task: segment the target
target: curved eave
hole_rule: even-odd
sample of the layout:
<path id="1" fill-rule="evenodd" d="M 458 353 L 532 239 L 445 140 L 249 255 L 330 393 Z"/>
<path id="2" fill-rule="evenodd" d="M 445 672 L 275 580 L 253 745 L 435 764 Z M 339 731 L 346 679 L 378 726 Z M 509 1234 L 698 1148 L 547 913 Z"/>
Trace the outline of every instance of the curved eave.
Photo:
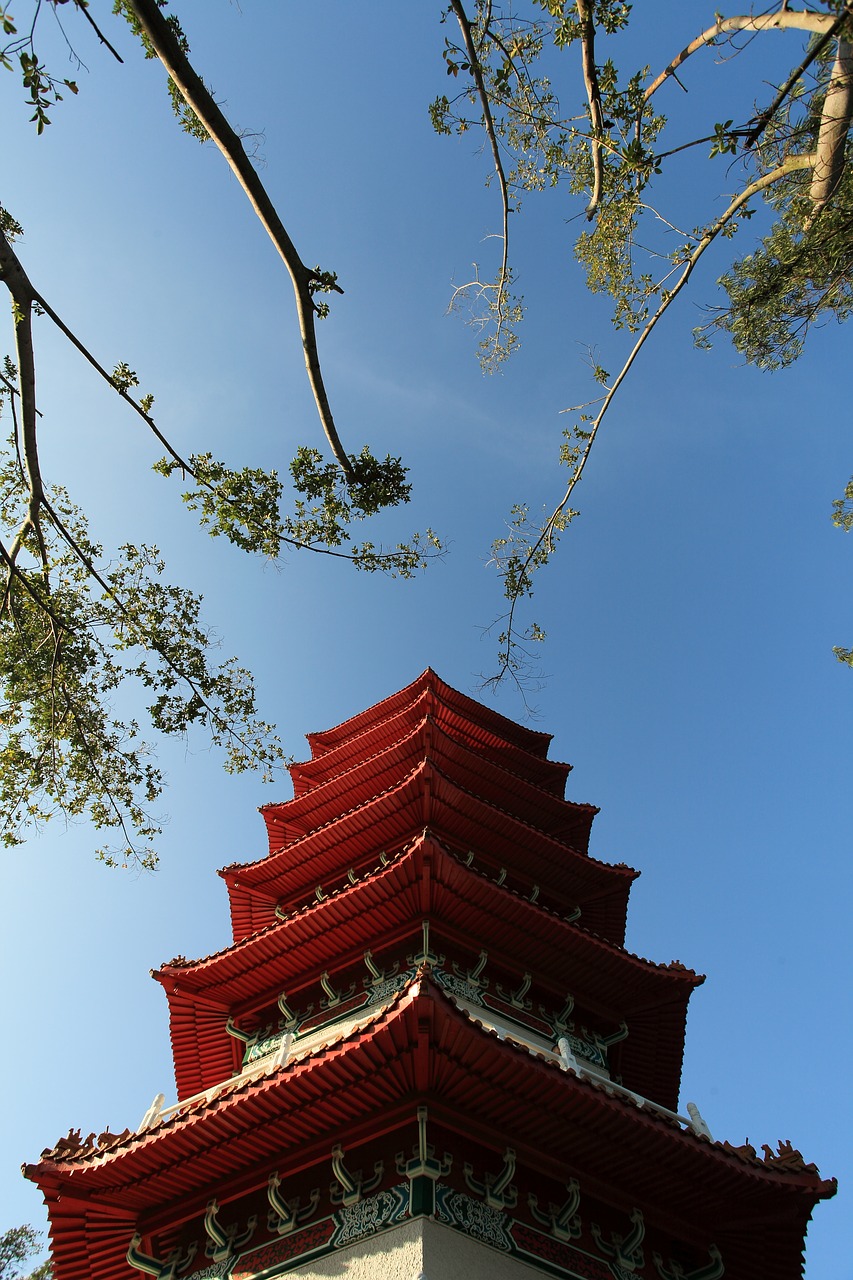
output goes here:
<path id="1" fill-rule="evenodd" d="M 524 727 L 475 701 L 446 684 L 432 669 L 428 668 L 408 686 L 331 729 L 306 735 L 313 757 L 321 756 L 362 735 L 376 725 L 391 719 L 426 690 L 488 733 L 534 755 L 546 757 L 552 735 Z"/>
<path id="2" fill-rule="evenodd" d="M 402 781 L 420 761 L 433 759 L 446 775 L 486 803 L 492 804 L 583 852 L 587 851 L 591 824 L 597 809 L 590 804 L 580 804 L 559 798 L 490 761 L 447 735 L 428 713 L 403 736 L 380 751 L 292 800 L 264 805 L 260 810 L 267 826 L 271 850 L 281 848 L 339 817 L 343 803 L 350 810 Z"/>
<path id="3" fill-rule="evenodd" d="M 614 1026 L 626 1019 L 632 1029 L 620 1057 L 625 1084 L 671 1108 L 677 1104 L 687 1003 L 700 977 L 683 968 L 656 965 L 584 930 L 464 865 L 433 838 L 420 838 L 383 870 L 203 961 L 162 968 L 154 975 L 163 986 L 169 1002 L 173 1051 L 179 1096 L 188 1096 L 217 1083 L 233 1070 L 232 1042 L 224 1029 L 225 1016 L 271 1005 L 282 989 L 298 1004 L 298 992 L 316 983 L 325 969 L 334 974 L 359 963 L 364 950 L 373 944 L 378 964 L 389 947 L 415 949 L 423 917 L 430 917 L 432 945 L 489 951 L 492 962 L 512 975 L 530 971 L 536 982 L 552 989 L 555 1003 L 562 1002 L 567 985 L 580 1006 Z M 377 936 L 386 940 L 381 950 L 374 946 Z"/>
<path id="4" fill-rule="evenodd" d="M 686 1221 L 720 1245 L 726 1264 L 726 1280 L 789 1280 L 799 1270 L 805 1225 L 816 1202 L 835 1194 L 835 1184 L 807 1168 L 779 1168 L 746 1158 L 686 1131 L 483 1030 L 463 1013 L 428 979 L 420 980 L 374 1022 L 320 1054 L 243 1085 L 147 1133 L 135 1135 L 100 1153 L 74 1160 L 46 1158 L 26 1168 L 25 1175 L 41 1187 L 49 1206 L 57 1280 L 127 1280 L 125 1254 L 134 1222 L 180 1205 L 180 1214 L 203 1214 L 207 1196 L 225 1182 L 263 1185 L 270 1167 L 282 1174 L 325 1157 L 335 1140 L 364 1142 L 380 1117 L 403 1117 L 424 1101 L 436 1122 L 499 1151 L 511 1143 L 521 1161 L 552 1176 L 607 1188 L 614 1201 L 639 1205 L 650 1224 Z"/>
<path id="5" fill-rule="evenodd" d="M 573 850 L 568 845 L 461 788 L 431 762 L 422 762 L 398 785 L 258 862 L 224 868 L 220 873 L 228 885 L 235 939 L 268 922 L 276 902 L 287 908 L 311 897 L 317 884 L 327 885 L 342 881 L 350 868 L 358 869 L 378 860 L 379 851 L 398 848 L 426 826 L 436 829 L 452 842 L 474 851 L 479 864 L 512 870 L 520 860 L 530 882 L 568 909 L 578 904 L 585 908 L 599 899 L 609 899 L 607 909 L 592 927 L 620 942 L 624 934 L 628 892 L 638 873 L 624 866 L 614 866 Z"/>
<path id="6" fill-rule="evenodd" d="M 424 688 L 417 697 L 395 714 L 370 727 L 363 733 L 312 759 L 292 765 L 290 771 L 295 795 L 300 796 L 405 737 L 428 715 L 450 738 L 496 764 L 559 798 L 563 797 L 567 777 L 571 769 L 569 764 L 549 760 L 508 742 L 502 737 L 478 724 L 446 702 L 432 689 Z"/>

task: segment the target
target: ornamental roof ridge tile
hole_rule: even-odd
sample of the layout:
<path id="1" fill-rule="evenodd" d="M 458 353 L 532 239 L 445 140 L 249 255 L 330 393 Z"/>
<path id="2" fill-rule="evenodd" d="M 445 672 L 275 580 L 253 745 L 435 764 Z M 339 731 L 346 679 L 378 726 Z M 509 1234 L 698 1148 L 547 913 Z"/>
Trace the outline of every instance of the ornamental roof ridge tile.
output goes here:
<path id="1" fill-rule="evenodd" d="M 386 862 L 370 869 L 353 882 L 347 880 L 328 892 L 322 899 L 297 907 L 286 915 L 207 955 L 194 960 L 178 957 L 179 963 L 172 961 L 165 963 L 158 969 L 149 971 L 154 978 L 169 970 L 176 968 L 180 970 L 203 966 L 226 955 L 236 953 L 246 946 L 284 926 L 293 920 L 302 917 L 325 906 L 325 904 L 357 888 L 370 878 L 391 869 L 420 837 L 414 837 L 407 845 L 403 845 L 393 853 L 386 855 Z"/>
<path id="2" fill-rule="evenodd" d="M 706 975 L 702 975 L 684 965 L 679 961 L 657 962 L 630 951 L 623 945 L 615 943 L 595 931 L 589 929 L 538 902 L 532 902 L 522 894 L 505 884 L 499 884 L 484 872 L 466 864 L 455 852 L 433 837 L 445 853 L 460 865 L 463 870 L 485 881 L 501 892 L 505 892 L 525 903 L 534 910 L 539 911 L 563 924 L 569 925 L 596 943 L 612 951 L 620 953 L 628 959 L 657 970 L 678 973 L 695 980 L 694 986 L 700 985 L 706 981 Z"/>
<path id="3" fill-rule="evenodd" d="M 549 743 L 553 740 L 553 735 L 544 731 L 530 729 L 458 690 L 442 679 L 434 669 L 428 666 L 413 680 L 398 690 L 359 712 L 328 728 L 308 733 L 304 736 L 310 742 L 311 738 L 320 738 L 332 734 L 353 722 L 380 708 L 421 685 L 424 691 L 430 689 L 441 697 L 444 690 L 476 708 L 487 717 L 500 721 L 526 736 L 538 738 Z M 396 713 L 391 713 L 374 721 L 375 725 L 382 724 Z"/>
<path id="4" fill-rule="evenodd" d="M 343 782 L 354 770 L 367 766 L 378 758 L 416 737 L 426 724 L 433 724 L 439 734 L 457 749 L 540 793 L 544 800 L 553 803 L 564 804 L 573 808 L 592 809 L 597 813 L 600 809 L 586 802 L 578 802 L 558 796 L 498 761 L 479 754 L 475 749 L 456 739 L 438 724 L 432 712 L 427 710 L 412 728 L 370 755 L 358 759 L 340 772 L 325 780 L 305 795 L 313 794 L 322 787 Z M 291 800 L 269 802 L 257 808 L 262 815 L 272 809 L 281 808 L 303 798 L 295 795 Z M 572 768 L 562 762 L 548 760 L 543 762 L 561 767 Z M 300 764 L 295 764 L 290 768 L 298 768 Z M 308 765 L 313 761 L 299 762 Z"/>

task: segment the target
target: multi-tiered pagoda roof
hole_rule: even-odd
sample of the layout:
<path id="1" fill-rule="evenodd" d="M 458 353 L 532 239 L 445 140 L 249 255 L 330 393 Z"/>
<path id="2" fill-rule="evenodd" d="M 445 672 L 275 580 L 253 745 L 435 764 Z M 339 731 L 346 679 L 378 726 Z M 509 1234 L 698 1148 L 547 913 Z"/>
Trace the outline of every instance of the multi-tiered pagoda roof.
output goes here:
<path id="1" fill-rule="evenodd" d="M 154 972 L 168 999 L 178 1102 L 156 1099 L 138 1130 L 63 1139 L 25 1172 L 42 1186 L 50 1212 L 56 1280 L 127 1280 L 137 1269 L 167 1280 L 280 1273 L 423 1216 L 554 1276 L 644 1280 L 792 1280 L 801 1274 L 803 1236 L 813 1205 L 835 1189 L 787 1143 L 765 1153 L 714 1141 L 695 1107 L 680 1115 L 678 1099 L 688 999 L 701 978 L 678 963 L 663 965 L 632 955 L 624 946 L 628 893 L 637 871 L 599 861 L 588 853 L 594 807 L 562 798 L 570 766 L 548 760 L 549 736 L 515 724 L 456 691 L 428 670 L 409 687 L 329 731 L 310 735 L 311 760 L 291 767 L 295 798 L 262 809 L 270 843 L 266 857 L 224 868 L 233 928 L 231 945 L 201 960 L 177 958 Z"/>

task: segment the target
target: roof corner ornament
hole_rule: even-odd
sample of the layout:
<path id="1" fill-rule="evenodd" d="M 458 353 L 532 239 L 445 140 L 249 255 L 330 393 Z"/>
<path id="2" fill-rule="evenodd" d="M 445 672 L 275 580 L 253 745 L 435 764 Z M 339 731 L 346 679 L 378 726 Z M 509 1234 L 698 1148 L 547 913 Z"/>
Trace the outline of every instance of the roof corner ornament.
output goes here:
<path id="1" fill-rule="evenodd" d="M 495 990 L 501 998 L 507 1001 L 515 1008 L 524 1011 L 529 1011 L 532 1007 L 532 1001 L 525 999 L 532 982 L 532 977 L 529 972 L 525 972 L 520 987 L 514 992 L 508 993 L 504 991 L 500 985 L 496 984 Z"/>
<path id="2" fill-rule="evenodd" d="M 453 968 L 457 976 L 461 978 L 476 988 L 480 988 L 485 989 L 489 984 L 489 979 L 480 979 L 488 960 L 488 953 L 485 949 L 480 951 L 477 963 L 473 969 L 466 970 L 454 962 Z"/>
<path id="3" fill-rule="evenodd" d="M 305 1222 L 316 1212 L 320 1197 L 319 1187 L 312 1190 L 307 1204 L 300 1207 L 300 1197 L 287 1201 L 278 1193 L 281 1182 L 278 1172 L 273 1172 L 269 1177 L 267 1191 L 268 1200 L 271 1207 L 268 1216 L 268 1229 L 280 1236 L 288 1235 L 299 1225 Z"/>
<path id="4" fill-rule="evenodd" d="M 126 1254 L 126 1259 L 130 1266 L 146 1274 L 155 1276 L 160 1280 L 173 1280 L 188 1268 L 195 1257 L 198 1247 L 197 1242 L 191 1243 L 183 1255 L 180 1248 L 173 1249 L 164 1261 L 155 1258 L 141 1251 L 141 1236 L 137 1231 L 133 1236 Z"/>
<path id="5" fill-rule="evenodd" d="M 392 968 L 380 970 L 373 961 L 372 951 L 368 949 L 364 952 L 363 959 L 371 977 L 363 979 L 363 985 L 366 987 L 377 987 L 384 981 L 394 976 L 398 971 L 399 967 L 399 963 L 395 962 Z"/>
<path id="6" fill-rule="evenodd" d="M 581 1220 L 578 1210 L 580 1202 L 580 1193 L 578 1180 L 573 1178 L 565 1185 L 569 1196 L 561 1208 L 549 1202 L 547 1214 L 538 1209 L 538 1198 L 532 1193 L 528 1195 L 528 1203 L 532 1216 L 539 1222 L 549 1227 L 552 1235 L 560 1241 L 567 1242 L 580 1237 L 582 1228 Z"/>
<path id="7" fill-rule="evenodd" d="M 154 1126 L 159 1120 L 165 1101 L 165 1095 L 162 1093 L 158 1093 L 153 1100 L 138 1127 L 137 1133 L 143 1132 Z"/>
<path id="8" fill-rule="evenodd" d="M 678 1262 L 670 1260 L 669 1268 L 665 1266 L 659 1253 L 653 1253 L 653 1259 L 656 1269 L 663 1280 L 719 1280 L 724 1274 L 725 1269 L 719 1249 L 713 1243 L 708 1250 L 710 1259 L 709 1263 L 689 1272 L 684 1270 Z"/>
<path id="9" fill-rule="evenodd" d="M 250 1242 L 257 1226 L 257 1214 L 249 1217 L 245 1229 L 241 1232 L 236 1222 L 224 1228 L 218 1220 L 219 1204 L 214 1197 L 208 1202 L 204 1217 L 204 1226 L 208 1239 L 205 1251 L 207 1257 L 216 1263 L 229 1260 Z"/>
<path id="10" fill-rule="evenodd" d="M 514 1149 L 507 1147 L 505 1154 L 503 1167 L 498 1175 L 486 1174 L 482 1183 L 473 1177 L 473 1166 L 467 1163 L 462 1167 L 467 1187 L 484 1199 L 489 1207 L 496 1209 L 514 1208 L 517 1204 L 518 1190 L 511 1182 L 516 1166 L 516 1154 Z"/>
<path id="11" fill-rule="evenodd" d="M 561 1066 L 564 1071 L 570 1072 L 576 1075 L 581 1075 L 581 1069 L 570 1043 L 568 1037 L 564 1035 L 558 1038 L 558 1049 L 561 1061 Z"/>
<path id="12" fill-rule="evenodd" d="M 632 1230 L 625 1236 L 612 1232 L 609 1243 L 603 1239 L 601 1229 L 597 1224 L 591 1224 L 591 1232 L 601 1253 L 612 1260 L 623 1269 L 630 1272 L 643 1268 L 645 1264 L 643 1251 L 641 1247 L 645 1232 L 645 1226 L 642 1211 L 636 1208 L 631 1211 L 629 1217 L 633 1225 Z"/>
<path id="13" fill-rule="evenodd" d="M 435 1159 L 435 1147 L 427 1143 L 426 1130 L 428 1111 L 424 1105 L 417 1108 L 418 1134 L 418 1143 L 413 1149 L 413 1159 L 407 1160 L 402 1152 L 396 1155 L 396 1168 L 398 1173 L 403 1174 L 410 1180 L 420 1177 L 426 1177 L 434 1181 L 441 1177 L 447 1176 L 452 1166 L 452 1155 L 446 1152 L 442 1159 Z"/>
<path id="14" fill-rule="evenodd" d="M 384 1164 L 381 1160 L 375 1163 L 373 1176 L 367 1179 L 363 1177 L 361 1169 L 351 1174 L 343 1163 L 345 1153 L 340 1144 L 336 1144 L 331 1151 L 333 1173 L 337 1182 L 330 1185 L 330 1196 L 332 1203 L 350 1206 L 357 1204 L 363 1196 L 376 1188 L 382 1179 L 384 1171 Z"/>
<path id="15" fill-rule="evenodd" d="M 686 1109 L 690 1118 L 692 1128 L 697 1135 L 702 1136 L 713 1141 L 711 1131 L 702 1116 L 697 1105 L 693 1102 L 687 1102 Z"/>
<path id="16" fill-rule="evenodd" d="M 321 1009 L 331 1009 L 337 1007 L 339 1004 L 348 999 L 355 993 L 355 983 L 351 984 L 348 990 L 339 992 L 332 987 L 328 972 L 324 971 L 320 976 L 320 984 L 326 994 L 327 999 L 320 1002 Z"/>

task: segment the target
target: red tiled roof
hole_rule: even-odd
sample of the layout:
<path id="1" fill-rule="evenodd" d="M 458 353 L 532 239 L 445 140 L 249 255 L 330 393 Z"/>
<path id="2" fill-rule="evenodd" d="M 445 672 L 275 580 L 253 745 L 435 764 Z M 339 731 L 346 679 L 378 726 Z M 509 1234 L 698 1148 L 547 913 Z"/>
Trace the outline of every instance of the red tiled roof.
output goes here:
<path id="1" fill-rule="evenodd" d="M 395 716 L 425 690 L 490 736 L 538 756 L 546 757 L 552 735 L 524 727 L 461 693 L 442 681 L 432 669 L 428 668 L 408 686 L 331 729 L 306 735 L 313 757 L 319 757 L 362 735 L 375 726 Z"/>
<path id="2" fill-rule="evenodd" d="M 321 1053 L 241 1085 L 147 1132 L 112 1142 L 106 1151 L 59 1158 L 47 1153 L 24 1173 L 42 1188 L 51 1212 L 51 1234 L 58 1280 L 128 1280 L 125 1252 L 136 1224 L 178 1213 L 183 1220 L 203 1213 L 207 1198 L 226 1182 L 262 1187 L 271 1168 L 284 1175 L 327 1158 L 332 1144 L 345 1136 L 348 1150 L 367 1140 L 381 1114 L 386 1132 L 401 1125 L 417 1103 L 427 1103 L 433 1121 L 498 1150 L 511 1143 L 520 1161 L 564 1180 L 579 1175 L 586 1187 L 606 1187 L 610 1203 L 639 1204 L 650 1223 L 688 1222 L 717 1242 L 726 1262 L 726 1280 L 786 1280 L 798 1273 L 805 1227 L 815 1202 L 834 1194 L 836 1185 L 785 1152 L 770 1163 L 681 1129 L 670 1121 L 487 1032 L 461 1012 L 428 978 L 420 979 L 374 1021 Z"/>
<path id="3" fill-rule="evenodd" d="M 384 951 L 413 949 L 424 917 L 430 920 L 432 946 L 451 946 L 474 953 L 486 948 L 493 964 L 512 975 L 530 971 L 539 986 L 551 991 L 554 1004 L 562 1003 L 568 983 L 579 1006 L 613 1026 L 626 1019 L 632 1031 L 621 1053 L 620 1068 L 628 1085 L 670 1107 L 677 1103 L 687 1002 L 693 987 L 703 980 L 685 968 L 655 965 L 532 903 L 458 861 L 433 837 L 421 838 L 375 874 L 204 960 L 165 965 L 155 974 L 168 994 L 179 1095 L 186 1096 L 211 1086 L 233 1070 L 232 1043 L 224 1028 L 225 1016 L 272 1006 L 279 992 L 286 989 L 292 1002 L 324 972 L 342 972 L 360 962 L 364 949 L 373 946 L 379 964 Z"/>

